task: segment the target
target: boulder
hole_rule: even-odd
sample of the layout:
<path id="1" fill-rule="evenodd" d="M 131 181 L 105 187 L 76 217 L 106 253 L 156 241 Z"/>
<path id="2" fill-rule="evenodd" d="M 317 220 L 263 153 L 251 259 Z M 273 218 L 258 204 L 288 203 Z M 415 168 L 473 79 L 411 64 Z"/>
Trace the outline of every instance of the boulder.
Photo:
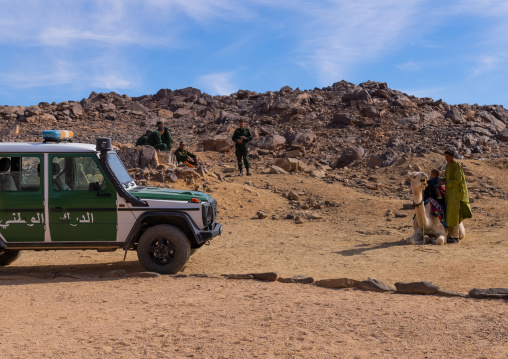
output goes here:
<path id="1" fill-rule="evenodd" d="M 157 155 L 158 163 L 160 164 L 169 165 L 175 168 L 178 164 L 175 156 L 173 152 L 171 151 L 156 151 Z"/>
<path id="2" fill-rule="evenodd" d="M 498 133 L 497 137 L 500 141 L 504 142 L 508 142 L 508 129 L 504 129 L 504 130 L 499 133 Z"/>
<path id="3" fill-rule="evenodd" d="M 495 133 L 498 133 L 506 129 L 506 124 L 499 120 L 494 116 L 488 112 L 486 111 L 479 111 L 477 115 L 481 122 L 492 125 L 495 129 Z"/>
<path id="4" fill-rule="evenodd" d="M 365 151 L 362 146 L 357 146 L 355 147 L 351 147 L 344 150 L 341 154 L 339 158 L 332 162 L 331 167 L 334 168 L 341 168 L 346 166 L 352 163 L 362 159 L 364 157 Z"/>
<path id="5" fill-rule="evenodd" d="M 127 169 L 136 168 L 140 167 L 140 155 L 141 151 L 140 149 L 132 148 L 126 148 L 128 149 L 117 151 L 118 155 L 124 164 Z"/>
<path id="6" fill-rule="evenodd" d="M 336 113 L 338 114 L 334 114 L 332 118 L 332 123 L 336 124 L 340 124 L 349 125 L 353 124 L 354 120 L 354 116 L 352 114 L 346 113 Z"/>
<path id="7" fill-rule="evenodd" d="M 311 145 L 315 140 L 316 138 L 316 134 L 310 129 L 305 129 L 303 130 L 293 131 L 289 131 L 289 132 L 285 134 L 286 142 L 290 144 L 297 145 L 301 145 L 307 147 Z"/>
<path id="8" fill-rule="evenodd" d="M 393 287 L 386 284 L 379 280 L 375 279 L 371 279 L 369 278 L 368 280 L 359 282 L 356 286 L 358 288 L 364 290 L 382 292 L 393 292 L 397 289 Z"/>
<path id="9" fill-rule="evenodd" d="M 414 107 L 417 105 L 411 101 L 407 96 L 403 95 L 397 95 L 392 101 L 392 105 L 396 106 L 405 107 Z"/>
<path id="10" fill-rule="evenodd" d="M 360 283 L 356 280 L 348 278 L 338 278 L 336 279 L 328 279 L 320 280 L 315 282 L 314 285 L 319 287 L 335 289 L 340 288 L 350 288 L 355 287 Z"/>
<path id="11" fill-rule="evenodd" d="M 381 116 L 381 110 L 375 106 L 367 106 L 361 110 L 361 114 L 366 117 L 371 118 L 377 118 Z"/>
<path id="12" fill-rule="evenodd" d="M 286 152 L 285 155 L 290 158 L 299 157 L 303 154 L 302 153 L 299 149 L 295 149 Z"/>
<path id="13" fill-rule="evenodd" d="M 81 116 L 83 113 L 83 107 L 78 103 L 73 103 L 71 107 L 70 106 L 70 111 L 72 116 L 77 117 Z"/>
<path id="14" fill-rule="evenodd" d="M 392 151 L 388 151 L 378 156 L 376 155 L 370 157 L 368 164 L 369 167 L 373 168 L 377 166 L 378 167 L 387 167 L 395 163 L 399 158 L 398 154 Z"/>
<path id="15" fill-rule="evenodd" d="M 284 283 L 294 283 L 307 284 L 311 284 L 315 281 L 314 280 L 312 277 L 302 276 L 296 276 L 289 278 L 284 278 L 280 277 L 276 280 L 279 282 Z"/>
<path id="16" fill-rule="evenodd" d="M 203 141 L 203 147 L 205 151 L 207 151 L 228 152 L 231 148 L 233 145 L 233 143 L 229 135 L 218 135 L 204 140 Z"/>
<path id="17" fill-rule="evenodd" d="M 9 137 L 18 135 L 20 131 L 20 126 L 16 124 L 7 128 L 0 132 L 0 136 L 3 138 L 4 137 Z"/>
<path id="18" fill-rule="evenodd" d="M 274 165 L 279 167 L 283 169 L 284 171 L 289 172 L 293 169 L 292 168 L 291 163 L 290 163 L 288 158 L 277 158 L 274 163 Z"/>
<path id="19" fill-rule="evenodd" d="M 154 168 L 158 166 L 159 165 L 158 160 L 158 156 L 157 156 L 155 148 L 147 145 L 148 146 L 143 146 L 143 147 L 140 153 L 140 161 L 139 166 L 142 168 L 148 167 L 152 167 Z"/>
<path id="20" fill-rule="evenodd" d="M 32 105 L 25 109 L 24 115 L 27 117 L 39 115 L 41 112 L 41 110 L 39 106 L 35 105 Z"/>
<path id="21" fill-rule="evenodd" d="M 251 276 L 255 279 L 265 281 L 276 281 L 278 276 L 277 277 L 277 273 L 273 272 L 268 272 L 264 273 L 250 273 Z"/>
<path id="22" fill-rule="evenodd" d="M 474 288 L 469 292 L 469 296 L 473 298 L 481 298 L 502 299 L 508 299 L 508 288 L 496 288 L 482 289 Z"/>
<path id="23" fill-rule="evenodd" d="M 191 111 L 185 108 L 179 108 L 173 113 L 173 117 L 175 118 L 179 118 L 191 114 Z"/>
<path id="24" fill-rule="evenodd" d="M 249 144 L 249 145 L 263 149 L 272 150 L 276 150 L 283 146 L 286 143 L 286 139 L 282 136 L 278 135 L 272 135 L 270 136 L 262 136 L 254 138 Z"/>
<path id="25" fill-rule="evenodd" d="M 160 109 L 157 114 L 158 117 L 160 118 L 164 118 L 168 119 L 173 118 L 173 112 L 167 109 Z"/>
<path id="26" fill-rule="evenodd" d="M 267 214 L 266 211 L 262 210 L 258 210 L 256 213 L 256 214 L 258 217 L 258 219 L 265 219 L 267 218 Z"/>
<path id="27" fill-rule="evenodd" d="M 435 294 L 439 289 L 439 287 L 430 283 L 423 281 L 419 282 L 406 283 L 400 282 L 394 283 L 398 293 L 405 294 Z"/>
<path id="28" fill-rule="evenodd" d="M 463 116 L 461 111 L 458 108 L 454 107 L 448 111 L 445 115 L 445 118 L 447 118 L 451 119 L 453 123 L 457 124 L 465 122 L 464 116 Z"/>
<path id="29" fill-rule="evenodd" d="M 352 93 L 348 93 L 342 96 L 342 101 L 346 102 L 354 100 L 359 101 L 364 101 L 368 102 L 371 101 L 371 96 L 367 90 L 363 89 L 359 90 Z"/>
<path id="30" fill-rule="evenodd" d="M 289 173 L 280 167 L 273 165 L 269 167 L 269 173 L 274 174 L 286 174 Z"/>

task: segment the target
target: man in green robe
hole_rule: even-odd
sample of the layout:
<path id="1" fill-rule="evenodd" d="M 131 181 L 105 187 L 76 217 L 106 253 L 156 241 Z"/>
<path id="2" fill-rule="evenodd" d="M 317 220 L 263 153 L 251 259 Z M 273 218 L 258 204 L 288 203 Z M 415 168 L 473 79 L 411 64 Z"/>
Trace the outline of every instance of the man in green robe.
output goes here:
<path id="1" fill-rule="evenodd" d="M 162 121 L 157 121 L 157 130 L 152 132 L 147 139 L 146 144 L 152 146 L 156 149 L 163 150 L 167 150 L 167 151 L 171 150 L 173 140 L 172 135 L 170 130 L 165 127 Z"/>
<path id="2" fill-rule="evenodd" d="M 463 219 L 472 217 L 471 209 L 469 203 L 469 198 L 467 186 L 462 166 L 461 164 L 455 161 L 454 155 L 454 151 L 445 151 L 444 155 L 447 162 L 445 173 L 445 199 L 446 211 L 445 218 L 448 234 L 447 243 L 459 243 L 459 225 Z"/>

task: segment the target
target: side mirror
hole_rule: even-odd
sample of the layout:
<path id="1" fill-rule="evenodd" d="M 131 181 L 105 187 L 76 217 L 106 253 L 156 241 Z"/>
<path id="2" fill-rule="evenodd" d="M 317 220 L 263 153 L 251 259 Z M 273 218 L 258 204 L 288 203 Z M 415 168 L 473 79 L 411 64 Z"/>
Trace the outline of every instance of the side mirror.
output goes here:
<path id="1" fill-rule="evenodd" d="M 89 191 L 92 192 L 96 191 L 96 192 L 100 191 L 100 186 L 99 182 L 92 182 L 90 183 L 89 184 Z"/>

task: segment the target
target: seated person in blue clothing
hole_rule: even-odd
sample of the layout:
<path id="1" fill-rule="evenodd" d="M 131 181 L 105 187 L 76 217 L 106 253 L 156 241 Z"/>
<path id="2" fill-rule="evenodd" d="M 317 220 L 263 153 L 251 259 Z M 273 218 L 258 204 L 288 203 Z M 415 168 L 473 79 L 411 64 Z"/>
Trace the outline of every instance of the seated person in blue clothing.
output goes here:
<path id="1" fill-rule="evenodd" d="M 437 200 L 440 204 L 444 205 L 444 191 L 441 185 L 441 180 L 439 176 L 440 172 L 436 169 L 433 169 L 430 174 L 430 178 L 427 182 L 427 186 L 425 190 L 424 195 L 425 199 L 429 198 L 433 198 Z"/>

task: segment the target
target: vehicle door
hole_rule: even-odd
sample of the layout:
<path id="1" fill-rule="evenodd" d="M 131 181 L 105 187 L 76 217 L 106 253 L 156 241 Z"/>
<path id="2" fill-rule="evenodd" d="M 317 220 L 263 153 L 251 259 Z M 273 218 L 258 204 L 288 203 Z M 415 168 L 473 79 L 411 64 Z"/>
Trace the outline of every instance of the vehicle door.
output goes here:
<path id="1" fill-rule="evenodd" d="M 45 228 L 44 203 L 44 180 L 40 173 L 41 164 L 43 164 L 43 154 L 0 154 L 0 236 L 4 242 L 35 242 L 44 241 Z"/>
<path id="2" fill-rule="evenodd" d="M 49 223 L 52 241 L 80 242 L 89 241 L 116 241 L 117 221 L 116 190 L 101 169 L 95 154 L 49 154 L 49 178 L 48 189 Z"/>

